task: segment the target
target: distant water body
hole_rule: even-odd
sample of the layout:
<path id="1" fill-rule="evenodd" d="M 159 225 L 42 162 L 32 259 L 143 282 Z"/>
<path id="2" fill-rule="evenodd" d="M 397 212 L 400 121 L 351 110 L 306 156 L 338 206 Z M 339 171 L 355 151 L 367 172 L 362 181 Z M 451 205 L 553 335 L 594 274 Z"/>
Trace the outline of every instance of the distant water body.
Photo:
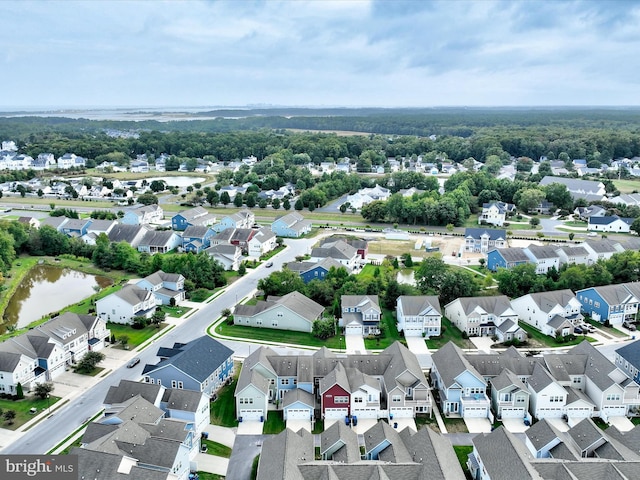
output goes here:
<path id="1" fill-rule="evenodd" d="M 204 116 L 202 112 L 212 112 L 222 107 L 191 107 L 135 108 L 110 109 L 106 108 L 85 109 L 59 108 L 41 109 L 16 107 L 12 109 L 3 109 L 0 113 L 0 117 L 8 118 L 29 116 L 34 117 L 48 117 L 99 120 L 126 121 L 136 121 L 155 120 L 160 122 L 194 120 L 203 120 L 219 118 L 219 115 Z M 237 108 L 239 112 L 244 108 Z"/>

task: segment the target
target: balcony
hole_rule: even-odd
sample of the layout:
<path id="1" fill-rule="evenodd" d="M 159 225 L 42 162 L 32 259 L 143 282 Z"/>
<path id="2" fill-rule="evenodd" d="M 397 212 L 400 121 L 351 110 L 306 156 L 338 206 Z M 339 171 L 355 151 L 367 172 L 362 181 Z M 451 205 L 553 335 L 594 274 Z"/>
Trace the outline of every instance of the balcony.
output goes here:
<path id="1" fill-rule="evenodd" d="M 488 397 L 484 394 L 481 393 L 477 394 L 472 394 L 469 396 L 461 396 L 461 403 L 463 407 L 488 407 L 490 403 Z"/>

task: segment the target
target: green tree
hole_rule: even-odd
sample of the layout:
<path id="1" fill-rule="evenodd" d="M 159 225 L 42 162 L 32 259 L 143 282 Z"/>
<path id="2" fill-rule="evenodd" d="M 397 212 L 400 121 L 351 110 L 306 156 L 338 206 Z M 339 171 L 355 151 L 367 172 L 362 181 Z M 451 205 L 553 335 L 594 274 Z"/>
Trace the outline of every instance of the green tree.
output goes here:
<path id="1" fill-rule="evenodd" d="M 238 272 L 239 276 L 244 276 L 246 273 L 246 267 L 244 262 L 242 262 L 238 268 Z"/>
<path id="2" fill-rule="evenodd" d="M 287 198 L 285 198 L 282 205 L 284 210 L 287 211 L 288 211 L 291 209 L 291 205 L 289 199 Z"/>
<path id="3" fill-rule="evenodd" d="M 156 310 L 152 315 L 151 320 L 151 324 L 155 325 L 158 329 L 160 325 L 164 321 L 166 317 L 166 313 L 162 310 L 160 309 L 156 309 Z"/>
<path id="4" fill-rule="evenodd" d="M 49 394 L 54 390 L 54 387 L 53 383 L 50 383 L 47 382 L 43 383 L 37 383 L 34 390 L 34 394 L 38 397 L 42 399 L 46 399 Z"/>
<path id="5" fill-rule="evenodd" d="M 239 208 L 243 206 L 243 198 L 242 194 L 238 193 L 237 193 L 235 197 L 233 202 L 235 206 Z"/>
<path id="6" fill-rule="evenodd" d="M 633 222 L 630 228 L 631 230 L 632 231 L 639 235 L 640 235 L 640 216 L 633 221 Z"/>
<path id="7" fill-rule="evenodd" d="M 272 208 L 276 210 L 278 210 L 280 207 L 281 206 L 280 201 L 278 198 L 274 198 L 272 201 Z"/>
<path id="8" fill-rule="evenodd" d="M 220 201 L 220 197 L 218 193 L 214 190 L 210 190 L 207 194 L 206 197 L 208 203 L 213 207 L 215 207 Z"/>
<path id="9" fill-rule="evenodd" d="M 158 197 L 155 195 L 151 193 L 146 193 L 139 195 L 137 198 L 137 202 L 144 205 L 149 205 L 158 204 Z"/>
<path id="10" fill-rule="evenodd" d="M 16 397 L 19 399 L 24 399 L 24 394 L 22 385 L 19 381 L 16 386 Z"/>
<path id="11" fill-rule="evenodd" d="M 316 337 L 322 339 L 327 339 L 335 335 L 336 328 L 334 320 L 328 317 L 327 319 L 314 320 L 312 327 L 312 334 Z"/>
<path id="12" fill-rule="evenodd" d="M 220 203 L 221 203 L 226 207 L 231 201 L 229 194 L 227 191 L 223 191 L 220 195 Z"/>
<path id="13" fill-rule="evenodd" d="M 422 293 L 437 293 L 441 286 L 444 277 L 447 270 L 447 266 L 442 259 L 441 256 L 436 255 L 425 258 L 421 263 L 415 274 L 416 285 Z"/>
<path id="14" fill-rule="evenodd" d="M 514 198 L 519 209 L 526 213 L 536 208 L 545 198 L 545 193 L 540 190 L 532 188 L 528 188 L 530 189 L 525 189 L 519 192 L 519 195 L 517 195 L 517 199 Z"/>
<path id="15" fill-rule="evenodd" d="M 166 189 L 166 185 L 164 181 L 160 180 L 153 180 L 150 185 L 149 187 L 152 192 L 161 192 L 165 190 Z"/>
<path id="16" fill-rule="evenodd" d="M 532 227 L 536 228 L 540 223 L 540 219 L 536 217 L 531 217 L 529 223 Z"/>
<path id="17" fill-rule="evenodd" d="M 288 269 L 284 268 L 283 270 L 271 273 L 269 276 L 258 281 L 257 287 L 264 292 L 266 296 L 272 295 L 283 296 L 294 291 L 305 291 L 305 285 L 299 274 Z"/>
<path id="18" fill-rule="evenodd" d="M 573 200 L 570 193 L 567 188 L 564 184 L 555 183 L 551 183 L 545 187 L 546 199 L 554 205 L 557 209 L 571 210 L 573 206 Z"/>
<path id="19" fill-rule="evenodd" d="M 458 298 L 476 296 L 479 290 L 479 286 L 472 275 L 473 274 L 460 270 L 449 270 L 444 275 L 440 283 L 439 298 L 441 305 L 445 305 Z"/>
<path id="20" fill-rule="evenodd" d="M 76 371 L 79 373 L 90 373 L 96 368 L 98 364 L 104 360 L 105 356 L 103 353 L 95 351 L 88 351 L 76 365 Z"/>
<path id="21" fill-rule="evenodd" d="M 304 206 L 304 205 L 301 199 L 299 197 L 295 204 L 294 209 L 295 207 L 295 210 L 299 211 L 303 210 Z"/>
<path id="22" fill-rule="evenodd" d="M 14 424 L 14 420 L 16 417 L 16 412 L 13 410 L 8 410 L 3 413 L 3 417 L 5 420 L 9 425 L 13 425 Z"/>

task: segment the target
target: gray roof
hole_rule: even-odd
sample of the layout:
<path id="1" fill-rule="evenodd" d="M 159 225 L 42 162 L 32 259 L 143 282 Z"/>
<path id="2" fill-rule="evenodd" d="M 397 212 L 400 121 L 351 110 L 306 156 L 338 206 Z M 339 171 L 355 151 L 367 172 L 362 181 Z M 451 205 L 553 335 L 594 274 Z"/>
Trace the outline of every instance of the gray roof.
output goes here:
<path id="1" fill-rule="evenodd" d="M 488 474 L 492 480 L 512 480 L 543 479 L 535 470 L 530 463 L 533 458 L 521 441 L 517 439 L 501 425 L 489 434 L 481 434 L 474 437 L 472 442 Z"/>
<path id="2" fill-rule="evenodd" d="M 320 455 L 331 454 L 327 460 L 340 461 L 347 463 L 352 463 L 360 460 L 360 449 L 357 434 L 351 428 L 346 426 L 344 422 L 340 421 L 334 423 L 323 432 L 320 436 Z"/>
<path id="3" fill-rule="evenodd" d="M 533 293 L 529 294 L 531 298 L 541 310 L 546 313 L 558 305 L 564 308 L 572 299 L 576 299 L 575 295 L 570 289 L 559 290 Z"/>
<path id="4" fill-rule="evenodd" d="M 370 452 L 383 444 L 390 444 L 383 452 L 387 454 L 380 453 L 380 456 L 387 457 L 379 459 L 396 463 L 408 463 L 413 462 L 413 458 L 408 452 L 397 431 L 385 421 L 378 421 L 375 425 L 370 428 L 364 433 L 365 451 Z"/>
<path id="5" fill-rule="evenodd" d="M 159 231 L 153 230 L 146 232 L 142 238 L 139 243 L 140 246 L 159 246 L 163 247 L 170 243 L 174 237 L 178 236 L 175 232 L 168 230 L 161 230 Z"/>
<path id="6" fill-rule="evenodd" d="M 596 253 L 615 253 L 619 251 L 615 246 L 618 243 L 611 240 L 605 239 L 601 240 L 588 240 L 584 242 L 587 245 Z"/>
<path id="7" fill-rule="evenodd" d="M 320 258 L 326 258 L 343 259 L 347 260 L 351 259 L 357 255 L 357 248 L 353 247 L 341 239 L 333 242 L 326 242 L 319 247 L 313 248 L 311 252 L 311 257 Z"/>
<path id="8" fill-rule="evenodd" d="M 94 480 L 167 480 L 168 476 L 168 472 L 137 466 L 133 466 L 128 474 L 117 472 L 123 459 L 123 454 L 114 454 L 90 450 L 83 448 L 74 448 L 70 453 L 78 457 L 78 478 L 84 478 Z"/>
<path id="9" fill-rule="evenodd" d="M 182 232 L 182 237 L 192 237 L 203 238 L 210 229 L 208 226 L 194 225 L 190 225 Z"/>
<path id="10" fill-rule="evenodd" d="M 64 344 L 69 343 L 79 337 L 88 333 L 87 328 L 80 315 L 70 312 L 66 312 L 38 326 L 37 329 L 52 338 L 63 343 Z M 94 320 L 95 320 L 95 316 L 87 316 Z"/>
<path id="11" fill-rule="evenodd" d="M 114 416 L 121 419 L 123 422 L 128 421 L 133 421 L 136 423 L 154 423 L 164 416 L 164 412 L 160 409 L 137 394 L 136 396 L 124 401 L 118 407 L 113 409 Z"/>
<path id="12" fill-rule="evenodd" d="M 566 186 L 568 191 L 572 192 L 583 192 L 589 194 L 596 194 L 600 189 L 599 183 L 601 182 L 562 177 L 545 176 L 540 180 L 539 184 L 544 186 L 556 183 L 562 184 Z"/>
<path id="13" fill-rule="evenodd" d="M 617 349 L 616 352 L 618 354 L 628 362 L 636 369 L 640 370 L 640 340 L 633 342 L 628 344 L 622 347 Z"/>
<path id="14" fill-rule="evenodd" d="M 139 395 L 150 403 L 155 403 L 163 386 L 159 385 L 122 379 L 117 386 L 113 385 L 109 389 L 103 403 L 108 404 L 119 404 L 136 396 Z"/>
<path id="15" fill-rule="evenodd" d="M 142 280 L 146 280 L 153 285 L 157 285 L 162 284 L 164 281 L 173 283 L 177 282 L 181 279 L 182 275 L 178 273 L 167 273 L 161 270 L 159 270 L 143 278 L 145 279 Z"/>
<path id="16" fill-rule="evenodd" d="M 528 256 L 524 252 L 524 248 L 514 247 L 508 248 L 495 248 L 489 251 L 490 254 L 493 251 L 497 251 L 502 257 L 507 262 L 529 262 L 530 260 Z"/>
<path id="17" fill-rule="evenodd" d="M 458 300 L 464 311 L 465 315 L 469 315 L 474 310 L 478 307 L 489 313 L 492 313 L 499 316 L 503 314 L 506 310 L 511 309 L 511 304 L 509 298 L 504 295 L 499 295 L 495 296 L 471 297 L 461 297 L 446 305 L 445 308 Z"/>
<path id="18" fill-rule="evenodd" d="M 416 316 L 426 311 L 432 314 L 436 313 L 440 315 L 442 314 L 438 296 L 407 296 L 398 296 L 398 302 L 402 301 L 402 310 L 405 315 Z"/>
<path id="19" fill-rule="evenodd" d="M 498 354 L 470 353 L 465 356 L 466 360 L 484 377 L 496 377 L 501 374 L 504 370 L 508 370 L 518 376 L 530 376 L 533 372 L 535 365 L 544 361 L 539 357 L 527 357 L 520 355 L 514 355 L 512 351 L 508 350 Z"/>
<path id="20" fill-rule="evenodd" d="M 514 386 L 523 391 L 528 392 L 527 388 L 524 384 L 514 373 L 507 369 L 505 369 L 496 377 L 489 381 L 496 390 L 501 390 L 508 387 Z"/>
<path id="21" fill-rule="evenodd" d="M 528 381 L 528 385 L 531 386 L 534 391 L 539 393 L 541 391 L 549 385 L 553 383 L 554 381 L 550 373 L 546 369 L 545 367 L 538 363 L 534 367 L 533 374 L 529 377 Z"/>
<path id="22" fill-rule="evenodd" d="M 379 304 L 379 299 L 378 295 L 341 295 L 341 305 L 344 309 L 346 307 L 352 308 L 353 307 L 358 307 L 365 308 L 369 306 L 376 308 L 381 311 Z"/>
<path id="23" fill-rule="evenodd" d="M 202 217 L 210 214 L 208 211 L 202 207 L 194 207 L 196 208 L 189 209 L 178 213 L 176 216 L 179 215 L 183 217 L 188 223 L 199 217 Z"/>
<path id="24" fill-rule="evenodd" d="M 476 376 L 479 380 L 484 381 L 483 377 L 466 358 L 460 349 L 454 343 L 450 341 L 435 352 L 432 356 L 433 364 L 436 368 L 446 387 L 449 387 L 456 382 L 456 378 L 462 373 L 467 370 Z"/>
<path id="25" fill-rule="evenodd" d="M 141 231 L 146 232 L 150 230 L 143 225 L 139 225 L 117 224 L 111 229 L 107 235 L 110 241 L 116 243 L 123 241 L 130 244 L 135 247 L 139 244 L 134 241 Z"/>
<path id="26" fill-rule="evenodd" d="M 483 235 L 487 235 L 489 238 L 489 240 L 493 240 L 506 239 L 506 230 L 498 229 L 476 228 L 465 228 L 464 238 L 468 238 L 470 237 L 476 240 L 480 240 Z"/>
<path id="27" fill-rule="evenodd" d="M 568 387 L 570 388 L 566 388 L 567 392 L 567 400 L 566 404 L 569 405 L 573 403 L 578 401 L 582 401 L 587 403 L 595 407 L 595 405 L 589 397 L 589 396 L 580 390 L 574 388 Z"/>
<path id="28" fill-rule="evenodd" d="M 144 369 L 144 374 L 148 374 L 168 365 L 170 365 L 192 377 L 197 381 L 202 382 L 209 377 L 233 355 L 233 351 L 223 344 L 207 335 L 198 338 L 186 344 L 180 344 L 174 345 L 171 352 L 167 352 L 167 348 L 158 352 L 158 356 L 169 356 L 155 365 L 147 365 Z"/>
<path id="29" fill-rule="evenodd" d="M 278 218 L 273 222 L 283 223 L 286 227 L 298 232 L 310 227 L 311 223 L 313 223 L 309 220 L 305 220 L 301 214 L 297 212 L 292 212 L 288 214 Z"/>
<path id="30" fill-rule="evenodd" d="M 0 350 L 0 371 L 7 372 L 13 372 L 16 367 L 19 363 L 21 357 L 20 353 L 13 352 L 9 352 Z M 2 348 L 5 342 L 2 344 L 0 344 L 0 348 Z"/>
<path id="31" fill-rule="evenodd" d="M 552 246 L 545 246 L 529 245 L 525 250 L 530 252 L 534 258 L 539 259 L 547 259 L 558 258 L 558 254 L 556 252 L 556 247 Z"/>
<path id="32" fill-rule="evenodd" d="M 309 321 L 312 322 L 320 317 L 324 311 L 324 307 L 311 299 L 296 291 L 294 291 L 282 297 L 268 297 L 266 301 L 258 301 L 256 305 L 237 305 L 234 314 L 237 316 L 248 317 L 252 317 L 266 311 L 278 306 L 283 306 Z"/>
<path id="33" fill-rule="evenodd" d="M 309 461 L 313 461 L 315 457 L 315 451 L 313 437 L 310 433 L 303 429 L 296 433 L 289 429 L 285 429 L 280 434 L 268 437 L 264 440 L 258 466 L 257 480 L 299 480 L 304 478 L 298 467 L 299 464 Z"/>
<path id="34" fill-rule="evenodd" d="M 136 285 L 129 284 L 124 286 L 121 290 L 115 292 L 111 295 L 115 295 L 122 299 L 131 305 L 136 305 L 141 302 L 145 300 L 151 296 L 153 296 L 152 292 L 146 290 L 141 288 Z"/>
<path id="35" fill-rule="evenodd" d="M 553 441 L 560 438 L 560 432 L 544 418 L 533 424 L 530 428 L 525 431 L 525 434 L 536 450 L 539 450 L 548 445 Z"/>
<path id="36" fill-rule="evenodd" d="M 295 388 L 297 389 L 286 390 L 284 396 L 282 404 L 283 408 L 285 408 L 297 402 L 303 403 L 303 404 L 308 406 L 312 409 L 316 408 L 315 407 L 315 399 L 314 395 L 300 388 Z"/>
<path id="37" fill-rule="evenodd" d="M 41 227 L 45 226 L 49 226 L 57 230 L 70 219 L 66 218 L 68 217 L 46 217 L 40 221 Z"/>
<path id="38" fill-rule="evenodd" d="M 266 227 L 261 227 L 255 234 L 252 238 L 252 240 L 255 240 L 261 242 L 259 243 L 264 243 L 270 240 L 275 237 L 275 235 L 270 229 Z"/>
<path id="39" fill-rule="evenodd" d="M 196 412 L 202 400 L 203 394 L 200 392 L 182 389 L 166 389 L 162 397 L 161 402 L 162 407 L 173 410 L 178 410 L 190 412 Z"/>
<path id="40" fill-rule="evenodd" d="M 227 256 L 234 257 L 238 251 L 239 247 L 237 245 L 227 244 L 217 244 L 219 245 L 214 245 L 204 250 L 207 254 L 212 256 L 221 255 Z"/>
<path id="41" fill-rule="evenodd" d="M 583 256 L 588 256 L 589 254 L 587 250 L 582 246 L 565 246 L 556 248 L 556 252 L 561 251 L 565 253 L 568 257 Z"/>
<path id="42" fill-rule="evenodd" d="M 587 451 L 598 442 L 604 439 L 604 432 L 596 426 L 590 418 L 586 418 L 568 430 L 567 434 L 575 443 L 582 452 Z"/>
<path id="43" fill-rule="evenodd" d="M 97 219 L 92 221 L 90 227 L 89 225 L 89 230 L 101 232 L 107 232 L 111 227 L 115 227 L 118 223 L 114 220 L 103 220 Z"/>

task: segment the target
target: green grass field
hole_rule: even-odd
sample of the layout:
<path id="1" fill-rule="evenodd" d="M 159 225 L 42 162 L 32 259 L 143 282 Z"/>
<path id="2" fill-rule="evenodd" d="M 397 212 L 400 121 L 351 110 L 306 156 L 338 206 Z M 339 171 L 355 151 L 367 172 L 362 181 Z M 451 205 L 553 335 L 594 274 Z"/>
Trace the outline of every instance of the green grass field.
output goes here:
<path id="1" fill-rule="evenodd" d="M 267 418 L 263 428 L 263 434 L 277 434 L 283 431 L 286 427 L 285 422 L 283 419 L 283 413 L 280 411 L 268 411 Z"/>
<path id="2" fill-rule="evenodd" d="M 0 422 L 0 427 L 11 430 L 15 430 L 30 420 L 34 418 L 34 414 L 29 413 L 31 408 L 36 408 L 38 413 L 53 405 L 61 399 L 58 397 L 52 396 L 48 399 L 42 399 L 32 396 L 28 396 L 21 400 L 14 401 L 6 399 L 0 399 L 0 409 L 4 412 L 12 410 L 17 414 L 11 425 L 3 418 Z"/>
<path id="3" fill-rule="evenodd" d="M 461 348 L 469 348 L 473 346 L 469 340 L 462 338 L 462 332 L 445 317 L 442 317 L 441 323 L 442 333 L 439 337 L 433 337 L 427 340 L 427 345 L 429 349 L 438 349 L 440 348 L 450 341 L 452 341 Z"/>
<path id="4" fill-rule="evenodd" d="M 401 339 L 397 329 L 396 320 L 393 312 L 387 309 L 383 309 L 383 313 L 382 322 L 385 326 L 384 337 L 379 339 L 375 338 L 365 338 L 365 347 L 368 349 L 384 349 L 396 341 Z"/>
<path id="5" fill-rule="evenodd" d="M 613 180 L 614 186 L 622 193 L 631 193 L 635 191 L 640 191 L 640 180 L 632 180 L 628 179 L 622 180 Z"/>
<path id="6" fill-rule="evenodd" d="M 213 425 L 218 425 L 226 427 L 237 427 L 238 423 L 236 418 L 234 394 L 241 366 L 238 362 L 234 366 L 235 371 L 232 382 L 228 385 L 223 386 L 217 393 L 216 401 L 210 402 L 210 423 Z"/>
<path id="7" fill-rule="evenodd" d="M 228 325 L 224 320 L 215 329 L 216 333 L 227 336 L 279 343 L 289 343 L 303 346 L 320 347 L 325 346 L 329 348 L 341 349 L 345 348 L 344 336 L 340 335 L 324 340 L 318 338 L 309 333 L 283 330 L 233 325 Z"/>
<path id="8" fill-rule="evenodd" d="M 129 339 L 127 344 L 131 350 L 143 343 L 167 326 L 167 323 L 161 323 L 159 328 L 154 325 L 150 325 L 142 329 L 135 329 L 128 325 L 113 323 L 109 322 L 107 326 L 111 331 L 112 335 L 115 335 L 118 342 L 122 335 L 126 335 Z"/>
<path id="9" fill-rule="evenodd" d="M 207 454 L 226 458 L 230 458 L 232 449 L 225 445 L 206 439 L 202 439 L 201 444 L 207 445 Z"/>
<path id="10" fill-rule="evenodd" d="M 576 345 L 580 343 L 585 339 L 590 342 L 596 342 L 594 338 L 587 336 L 578 335 L 572 340 L 563 343 L 557 342 L 555 338 L 545 335 L 531 326 L 523 322 L 519 322 L 519 326 L 523 328 L 527 333 L 530 339 L 540 343 L 544 347 L 566 347 Z"/>

